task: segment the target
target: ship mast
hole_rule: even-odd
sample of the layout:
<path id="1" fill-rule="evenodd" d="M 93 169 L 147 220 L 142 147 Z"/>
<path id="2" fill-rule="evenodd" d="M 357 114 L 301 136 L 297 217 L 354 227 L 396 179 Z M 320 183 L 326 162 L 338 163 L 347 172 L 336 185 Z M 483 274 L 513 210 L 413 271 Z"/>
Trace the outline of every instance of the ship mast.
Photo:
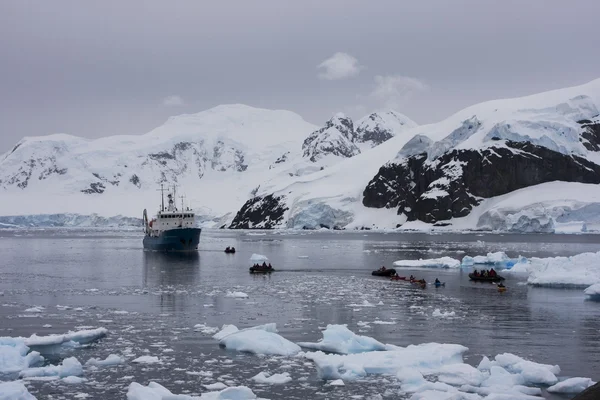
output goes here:
<path id="1" fill-rule="evenodd" d="M 162 183 L 161 184 L 160 190 L 159 188 L 158 191 L 161 191 L 161 212 L 164 211 L 165 207 L 164 206 L 164 190 L 165 190 Z"/>

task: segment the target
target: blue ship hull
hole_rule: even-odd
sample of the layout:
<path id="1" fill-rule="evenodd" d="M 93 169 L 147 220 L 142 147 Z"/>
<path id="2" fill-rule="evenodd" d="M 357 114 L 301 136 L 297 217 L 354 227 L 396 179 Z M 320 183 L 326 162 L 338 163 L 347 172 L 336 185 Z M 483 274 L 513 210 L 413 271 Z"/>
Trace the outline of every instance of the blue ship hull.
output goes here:
<path id="1" fill-rule="evenodd" d="M 143 245 L 144 249 L 156 251 L 164 251 L 168 252 L 173 251 L 197 251 L 201 232 L 201 228 L 183 228 L 181 229 L 175 229 L 164 231 L 160 235 L 155 237 L 146 235 L 143 240 Z"/>

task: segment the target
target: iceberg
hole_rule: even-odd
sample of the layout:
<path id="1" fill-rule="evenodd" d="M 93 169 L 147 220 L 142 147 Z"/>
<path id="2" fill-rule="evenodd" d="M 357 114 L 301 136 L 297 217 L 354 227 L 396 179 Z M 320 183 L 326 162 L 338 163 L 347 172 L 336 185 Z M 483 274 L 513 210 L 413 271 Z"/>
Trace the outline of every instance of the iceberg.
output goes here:
<path id="1" fill-rule="evenodd" d="M 146 386 L 134 382 L 129 385 L 127 396 L 127 400 L 170 400 L 174 399 L 183 400 L 242 400 L 257 399 L 257 397 L 249 388 L 244 386 L 234 387 L 230 387 L 217 392 L 213 392 L 203 393 L 200 397 L 181 394 L 177 396 L 158 383 L 151 382 Z"/>
<path id="2" fill-rule="evenodd" d="M 30 394 L 27 389 L 21 381 L 14 381 L 10 382 L 0 382 L 0 400 L 36 400 L 36 397 Z"/>
<path id="3" fill-rule="evenodd" d="M 518 276 L 527 276 L 527 280 L 528 284 L 536 286 L 584 288 L 594 284 L 600 283 L 600 252 L 594 253 L 589 252 L 567 257 L 531 258 L 522 260 L 517 263 L 510 269 L 509 273 Z"/>
<path id="4" fill-rule="evenodd" d="M 231 350 L 242 351 L 256 354 L 289 356 L 297 353 L 301 350 L 299 346 L 277 334 L 276 323 L 267 324 L 236 331 L 225 336 L 219 341 L 219 345 Z M 237 327 L 233 326 L 232 330 Z"/>
<path id="5" fill-rule="evenodd" d="M 323 332 L 323 337 L 320 341 L 315 343 L 309 342 L 299 342 L 298 345 L 302 347 L 341 354 L 351 354 L 362 353 L 372 351 L 382 351 L 388 349 L 385 345 L 370 337 L 366 336 L 357 335 L 348 329 L 346 325 L 333 325 L 329 324 Z"/>
<path id="6" fill-rule="evenodd" d="M 393 263 L 394 267 L 400 267 L 417 268 L 421 267 L 428 268 L 458 268 L 461 266 L 461 262 L 459 260 L 449 257 L 442 257 L 440 258 L 430 259 L 408 260 L 398 260 Z"/>

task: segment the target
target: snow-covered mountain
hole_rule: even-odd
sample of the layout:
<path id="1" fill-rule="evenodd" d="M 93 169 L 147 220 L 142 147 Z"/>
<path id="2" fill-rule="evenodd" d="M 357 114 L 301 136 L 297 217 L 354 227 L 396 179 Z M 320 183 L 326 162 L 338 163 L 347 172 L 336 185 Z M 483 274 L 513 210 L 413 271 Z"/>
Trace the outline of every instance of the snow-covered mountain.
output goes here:
<path id="1" fill-rule="evenodd" d="M 356 228 L 365 227 L 390 228 L 424 228 L 425 224 L 450 225 L 448 229 L 467 228 L 549 231 L 561 220 L 571 224 L 577 221 L 581 229 L 585 224 L 572 218 L 583 218 L 600 205 L 596 202 L 595 189 L 600 180 L 600 79 L 584 85 L 515 99 L 491 101 L 467 108 L 439 123 L 411 128 L 376 147 L 339 163 L 330 168 L 283 184 L 266 185 L 237 213 L 232 227 Z M 581 195 L 571 192 L 552 194 L 552 188 L 560 191 L 577 187 Z M 581 186 L 570 184 L 549 184 L 553 181 L 578 182 Z M 518 197 L 514 202 L 508 200 L 512 193 Z M 503 218 L 509 223 L 503 225 L 498 221 Z M 498 208 L 499 203 L 512 205 Z"/>
<path id="2" fill-rule="evenodd" d="M 190 204 L 202 207 L 197 211 L 208 216 L 223 216 L 239 207 L 263 181 L 277 174 L 283 167 L 282 156 L 291 152 L 299 153 L 304 138 L 317 128 L 292 112 L 259 109 L 241 105 L 225 105 L 195 114 L 172 117 L 163 125 L 144 135 L 136 136 L 116 136 L 93 140 L 62 134 L 25 138 L 0 160 L 0 191 L 12 215 L 21 215 L 47 213 L 67 213 L 138 216 L 144 207 L 153 212 L 160 198 L 156 190 L 160 182 L 177 183 Z"/>
<path id="3" fill-rule="evenodd" d="M 196 209 L 202 222 L 218 226 L 230 223 L 236 211 L 267 182 L 284 182 L 328 168 L 353 153 L 344 155 L 346 143 L 329 141 L 325 150 L 325 144 L 345 122 L 351 127 L 347 133 L 350 145 L 359 153 L 358 146 L 371 146 L 394 135 L 405 125 L 414 123 L 397 113 L 371 114 L 372 120 L 378 122 L 362 128 L 360 137 L 355 131 L 351 119 L 334 117 L 321 130 L 291 112 L 260 109 L 242 105 L 225 105 L 195 114 L 172 117 L 163 125 L 144 135 L 136 136 L 115 136 L 92 140 L 64 134 L 24 138 L 9 152 L 0 156 L 0 193 L 5 207 L 4 214 L 16 216 L 47 214 L 58 224 L 68 221 L 100 221 L 100 218 L 72 218 L 72 214 L 86 215 L 139 217 L 144 207 L 153 212 L 160 199 L 157 189 L 160 183 L 176 183 L 190 205 Z M 315 160 L 305 156 L 305 144 L 314 140 Z M 28 225 L 48 219 L 43 215 L 39 218 L 10 219 Z"/>
<path id="4" fill-rule="evenodd" d="M 393 111 L 373 113 L 359 120 L 355 126 L 351 118 L 346 116 L 342 113 L 338 113 L 325 123 L 325 126 L 313 132 L 303 143 L 303 156 L 313 162 L 332 156 L 350 158 L 383 143 L 398 134 L 406 130 L 418 126 L 415 122 L 403 115 Z"/>

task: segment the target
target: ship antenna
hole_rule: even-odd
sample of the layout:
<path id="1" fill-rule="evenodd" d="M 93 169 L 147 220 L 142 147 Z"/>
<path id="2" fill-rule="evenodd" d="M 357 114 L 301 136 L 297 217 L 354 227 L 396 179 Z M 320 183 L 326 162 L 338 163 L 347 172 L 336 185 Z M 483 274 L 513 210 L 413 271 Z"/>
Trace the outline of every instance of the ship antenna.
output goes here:
<path id="1" fill-rule="evenodd" d="M 162 182 L 161 184 L 161 188 L 157 190 L 161 191 L 161 212 L 164 211 L 165 207 L 164 206 L 164 188 Z"/>

